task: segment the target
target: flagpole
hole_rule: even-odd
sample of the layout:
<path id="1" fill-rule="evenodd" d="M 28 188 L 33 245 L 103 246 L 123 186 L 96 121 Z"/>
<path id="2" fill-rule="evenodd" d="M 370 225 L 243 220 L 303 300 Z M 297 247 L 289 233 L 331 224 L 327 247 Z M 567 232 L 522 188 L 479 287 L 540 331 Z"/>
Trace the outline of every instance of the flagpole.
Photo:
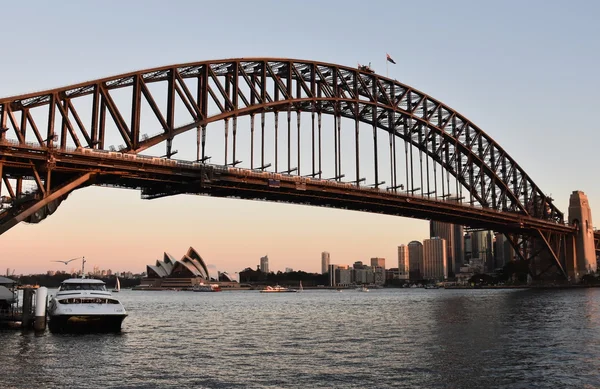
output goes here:
<path id="1" fill-rule="evenodd" d="M 386 55 L 386 78 L 389 78 L 388 73 L 389 65 L 389 61 L 387 59 L 387 53 Z"/>

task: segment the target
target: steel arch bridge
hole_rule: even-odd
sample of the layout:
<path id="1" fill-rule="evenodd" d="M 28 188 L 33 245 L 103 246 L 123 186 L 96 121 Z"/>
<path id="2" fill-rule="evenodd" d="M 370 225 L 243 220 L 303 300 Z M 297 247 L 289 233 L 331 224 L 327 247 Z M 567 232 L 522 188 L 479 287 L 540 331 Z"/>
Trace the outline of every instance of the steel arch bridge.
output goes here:
<path id="1" fill-rule="evenodd" d="M 0 160 L 2 207 L 0 211 L 0 234 L 22 221 L 37 223 L 52 213 L 71 191 L 90 184 L 141 189 L 144 198 L 191 193 L 305 203 L 447 221 L 506 233 L 520 258 L 530 262 L 532 275 L 567 274 L 566 242 L 576 229 L 565 224 L 564 215 L 517 162 L 492 138 L 464 116 L 443 103 L 407 85 L 379 75 L 366 67 L 353 68 L 314 61 L 272 58 L 242 58 L 181 64 L 139 71 L 27 95 L 0 98 Z M 180 146 L 196 149 L 184 160 L 173 159 L 178 139 L 184 139 Z M 195 143 L 187 134 L 196 132 Z"/>

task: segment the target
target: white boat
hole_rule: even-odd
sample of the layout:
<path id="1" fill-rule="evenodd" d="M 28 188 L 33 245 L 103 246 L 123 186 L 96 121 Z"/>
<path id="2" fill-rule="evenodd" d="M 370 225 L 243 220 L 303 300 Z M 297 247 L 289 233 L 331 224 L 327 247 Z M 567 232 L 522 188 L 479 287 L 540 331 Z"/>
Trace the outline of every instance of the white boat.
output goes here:
<path id="1" fill-rule="evenodd" d="M 299 290 L 298 288 L 297 292 L 301 292 L 303 291 L 303 287 L 302 282 L 301 280 L 299 284 Z"/>
<path id="2" fill-rule="evenodd" d="M 62 282 L 55 296 L 51 299 L 48 309 L 50 331 L 55 332 L 117 332 L 121 331 L 121 325 L 127 314 L 125 309 L 118 299 L 114 298 L 106 288 L 103 281 L 94 279 L 72 278 Z"/>
<path id="3" fill-rule="evenodd" d="M 361 287 L 356 289 L 357 291 L 364 292 L 369 292 L 369 289 L 364 285 Z"/>
<path id="4" fill-rule="evenodd" d="M 120 292 L 120 282 L 118 277 L 116 277 L 116 282 L 115 289 L 112 290 L 113 294 L 114 293 Z"/>
<path id="5" fill-rule="evenodd" d="M 221 289 L 219 285 L 213 284 L 200 284 L 198 285 L 194 285 L 192 290 L 195 292 L 217 292 L 221 291 Z"/>
<path id="6" fill-rule="evenodd" d="M 259 291 L 261 292 L 259 293 L 276 293 L 297 292 L 297 290 L 284 287 L 277 285 L 273 287 L 269 286 L 268 286 L 264 289 Z"/>

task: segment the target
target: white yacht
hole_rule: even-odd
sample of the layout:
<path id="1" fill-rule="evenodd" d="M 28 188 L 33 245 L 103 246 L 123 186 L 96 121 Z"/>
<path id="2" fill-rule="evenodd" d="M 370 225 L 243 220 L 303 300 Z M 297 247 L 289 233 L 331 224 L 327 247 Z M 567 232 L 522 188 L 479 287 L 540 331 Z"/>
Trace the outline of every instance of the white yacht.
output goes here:
<path id="1" fill-rule="evenodd" d="M 261 292 L 259 293 L 287 293 L 292 292 L 294 293 L 298 291 L 294 289 L 291 289 L 277 285 L 273 287 L 269 286 L 268 286 L 264 289 L 259 291 Z"/>
<path id="2" fill-rule="evenodd" d="M 62 282 L 55 296 L 51 299 L 48 309 L 50 331 L 55 332 L 119 332 L 123 321 L 127 315 L 125 309 L 118 299 L 114 298 L 106 288 L 103 281 L 94 279 L 72 278 Z"/>
<path id="3" fill-rule="evenodd" d="M 208 284 L 200 283 L 202 284 L 194 285 L 192 289 L 195 292 L 217 292 L 221 291 L 221 289 L 219 285 L 215 284 Z"/>

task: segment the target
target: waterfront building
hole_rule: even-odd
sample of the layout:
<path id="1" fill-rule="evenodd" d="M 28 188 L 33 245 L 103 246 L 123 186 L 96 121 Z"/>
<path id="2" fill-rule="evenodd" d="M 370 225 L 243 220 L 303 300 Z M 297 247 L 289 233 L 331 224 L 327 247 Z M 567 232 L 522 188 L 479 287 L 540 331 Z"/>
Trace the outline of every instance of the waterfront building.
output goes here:
<path id="1" fill-rule="evenodd" d="M 354 280 L 356 284 L 373 284 L 375 280 L 375 276 L 374 271 L 372 267 L 365 266 L 362 268 L 358 269 L 354 269 Z"/>
<path id="2" fill-rule="evenodd" d="M 385 258 L 381 258 L 375 257 L 377 258 L 371 258 L 371 266 L 374 267 L 380 267 L 384 269 L 385 269 Z"/>
<path id="3" fill-rule="evenodd" d="M 514 249 L 505 234 L 500 233 L 495 234 L 494 246 L 494 250 L 493 250 L 495 269 L 502 268 L 508 263 L 514 260 L 514 256 L 515 254 Z"/>
<path id="4" fill-rule="evenodd" d="M 423 275 L 422 271 L 423 267 L 423 244 L 418 241 L 412 241 L 408 244 L 409 258 L 409 280 L 414 281 L 422 279 Z"/>
<path id="5" fill-rule="evenodd" d="M 447 245 L 446 251 L 447 261 L 447 267 L 449 276 L 452 276 L 460 271 L 460 268 L 464 262 L 464 226 L 436 221 L 430 221 L 430 238 L 439 237 L 445 240 Z"/>
<path id="6" fill-rule="evenodd" d="M 341 265 L 337 267 L 336 272 L 336 278 L 337 282 L 336 286 L 346 286 L 350 285 L 354 283 L 354 274 L 353 269 L 352 269 L 347 265 Z"/>
<path id="7" fill-rule="evenodd" d="M 321 273 L 323 274 L 327 273 L 329 268 L 330 262 L 330 253 L 325 251 L 321 253 Z"/>
<path id="8" fill-rule="evenodd" d="M 260 270 L 264 273 L 269 273 L 269 262 L 268 255 L 264 255 L 266 256 L 260 258 Z"/>
<path id="9" fill-rule="evenodd" d="M 294 271 L 293 268 L 286 267 L 285 270 L 286 273 L 290 273 Z"/>
<path id="10" fill-rule="evenodd" d="M 147 288 L 166 289 L 171 288 L 182 289 L 191 288 L 197 284 L 211 281 L 207 266 L 202 258 L 194 248 L 190 247 L 187 252 L 180 260 L 176 260 L 173 256 L 167 253 L 163 253 L 163 261 L 157 260 L 155 265 L 146 265 L 146 277 L 142 279 L 140 288 Z M 132 278 L 132 272 L 125 272 L 120 274 L 124 278 Z"/>
<path id="11" fill-rule="evenodd" d="M 398 278 L 404 280 L 409 280 L 409 251 L 408 246 L 403 244 L 398 247 Z"/>
<path id="12" fill-rule="evenodd" d="M 430 239 L 425 239 L 423 243 L 423 276 L 425 279 L 436 280 L 442 280 L 447 278 L 448 274 L 446 253 L 447 254 L 446 242 L 443 238 L 435 237 Z"/>
<path id="13" fill-rule="evenodd" d="M 373 268 L 373 283 L 376 285 L 384 285 L 386 276 L 385 272 L 386 272 L 385 268 L 378 266 L 374 267 Z"/>
<path id="14" fill-rule="evenodd" d="M 329 285 L 331 286 L 335 286 L 337 285 L 336 272 L 338 265 L 332 264 L 331 263 L 328 267 L 329 281 Z"/>
<path id="15" fill-rule="evenodd" d="M 472 257 L 472 237 L 470 232 L 467 232 L 464 236 L 464 244 L 465 262 L 469 262 L 469 261 Z"/>
<path id="16" fill-rule="evenodd" d="M 472 231 L 471 234 L 471 238 L 472 250 L 471 257 L 481 259 L 483 262 L 484 269 L 482 270 L 485 272 L 490 272 L 494 270 L 493 243 L 493 232 L 488 230 Z"/>
<path id="17" fill-rule="evenodd" d="M 386 283 L 389 283 L 393 281 L 394 280 L 401 279 L 399 275 L 399 270 L 400 269 L 396 268 L 385 269 L 386 277 Z"/>

